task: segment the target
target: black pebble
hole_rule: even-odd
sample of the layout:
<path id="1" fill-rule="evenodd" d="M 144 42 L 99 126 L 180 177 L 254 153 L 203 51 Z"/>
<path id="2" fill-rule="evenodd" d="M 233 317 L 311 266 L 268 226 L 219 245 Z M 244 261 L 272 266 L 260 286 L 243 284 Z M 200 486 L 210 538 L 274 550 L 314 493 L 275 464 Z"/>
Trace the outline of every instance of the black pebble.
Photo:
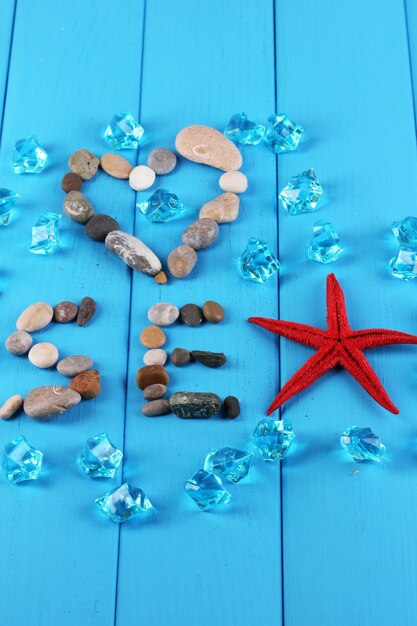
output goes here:
<path id="1" fill-rule="evenodd" d="M 240 414 L 240 404 L 238 398 L 232 396 L 228 396 L 224 399 L 223 406 L 223 411 L 224 417 L 229 419 L 233 419 L 237 418 Z"/>
<path id="2" fill-rule="evenodd" d="M 226 356 L 222 353 L 216 353 L 207 351 L 191 350 L 191 355 L 194 360 L 199 362 L 208 367 L 217 368 L 223 366 L 226 362 Z"/>
<path id="3" fill-rule="evenodd" d="M 103 242 L 108 234 L 113 231 L 121 229 L 118 222 L 110 216 L 103 214 L 97 214 L 90 218 L 85 227 L 85 231 L 88 237 L 96 241 Z"/>
<path id="4" fill-rule="evenodd" d="M 194 304 L 185 304 L 180 310 L 180 315 L 182 322 L 189 326 L 193 326 L 194 327 L 199 326 L 202 322 L 204 317 L 202 309 L 198 306 Z"/>

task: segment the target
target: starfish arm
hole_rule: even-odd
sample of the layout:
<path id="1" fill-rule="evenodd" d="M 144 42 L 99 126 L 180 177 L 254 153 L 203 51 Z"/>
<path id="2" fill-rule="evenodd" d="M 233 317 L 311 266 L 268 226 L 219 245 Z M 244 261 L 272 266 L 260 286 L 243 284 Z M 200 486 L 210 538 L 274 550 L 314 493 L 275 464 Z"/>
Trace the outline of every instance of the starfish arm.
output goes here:
<path id="1" fill-rule="evenodd" d="M 268 409 L 267 414 L 269 415 L 282 405 L 291 397 L 308 387 L 320 377 L 335 366 L 339 359 L 338 354 L 335 348 L 333 341 L 331 345 L 324 346 L 313 355 L 286 383 Z"/>
<path id="2" fill-rule="evenodd" d="M 311 326 L 294 322 L 257 317 L 251 317 L 248 321 L 258 325 L 276 334 L 296 342 L 318 349 L 323 345 L 323 340 L 328 339 L 327 332 L 318 328 Z"/>
<path id="3" fill-rule="evenodd" d="M 384 329 L 365 329 L 367 330 L 352 331 L 349 337 L 349 339 L 357 349 L 361 350 L 393 344 L 417 344 L 417 336 L 401 332 Z"/>
<path id="4" fill-rule="evenodd" d="M 347 315 L 344 295 L 343 291 L 334 274 L 329 274 L 327 277 L 327 288 L 326 292 L 327 310 L 327 322 L 329 335 L 333 338 L 339 338 L 346 334 L 350 329 Z"/>
<path id="5" fill-rule="evenodd" d="M 340 355 L 340 363 L 357 381 L 368 393 L 373 399 L 383 407 L 392 413 L 397 414 L 400 412 L 390 399 L 378 377 L 366 358 L 360 350 L 346 343 Z"/>

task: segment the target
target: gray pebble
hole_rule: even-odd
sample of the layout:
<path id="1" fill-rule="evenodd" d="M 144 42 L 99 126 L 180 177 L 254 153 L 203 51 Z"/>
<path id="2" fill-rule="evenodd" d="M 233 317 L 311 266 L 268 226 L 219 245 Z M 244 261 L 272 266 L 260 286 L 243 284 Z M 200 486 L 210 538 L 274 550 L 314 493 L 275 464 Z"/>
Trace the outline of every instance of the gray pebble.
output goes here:
<path id="1" fill-rule="evenodd" d="M 72 154 L 69 160 L 69 166 L 72 172 L 76 173 L 84 180 L 88 180 L 92 178 L 96 173 L 100 163 L 100 160 L 96 157 L 90 151 L 85 149 L 82 149 L 77 151 Z"/>
<path id="2" fill-rule="evenodd" d="M 148 314 L 148 319 L 154 324 L 160 326 L 166 326 L 170 325 L 175 322 L 178 318 L 180 313 L 178 307 L 170 303 L 162 302 L 154 305 L 149 309 Z"/>
<path id="3" fill-rule="evenodd" d="M 78 306 L 70 301 L 64 301 L 57 304 L 54 308 L 54 313 L 53 320 L 58 323 L 67 323 L 73 321 L 77 317 L 78 313 Z"/>
<path id="4" fill-rule="evenodd" d="M 217 239 L 219 230 L 217 222 L 213 219 L 208 218 L 204 218 L 196 221 L 189 226 L 184 232 L 182 236 L 182 242 L 195 250 L 198 250 L 206 248 L 213 244 Z"/>
<path id="5" fill-rule="evenodd" d="M 157 416 L 166 414 L 171 412 L 171 408 L 169 400 L 161 399 L 157 399 L 149 402 L 143 405 L 141 409 L 142 413 L 147 416 Z"/>
<path id="6" fill-rule="evenodd" d="M 176 392 L 171 397 L 169 402 L 170 402 L 171 409 L 176 416 L 183 418 L 208 418 L 217 413 L 221 407 L 221 399 L 215 393 L 189 392 Z"/>
<path id="7" fill-rule="evenodd" d="M 137 271 L 153 276 L 155 276 L 161 272 L 162 268 L 162 264 L 154 252 L 139 239 L 129 234 L 119 230 L 109 232 L 105 240 L 105 247 L 121 258 L 128 266 Z"/>
<path id="8" fill-rule="evenodd" d="M 223 402 L 223 409 L 224 417 L 230 419 L 234 419 L 240 415 L 240 404 L 238 398 L 231 396 L 227 396 Z"/>
<path id="9" fill-rule="evenodd" d="M 67 387 L 59 386 L 43 386 L 34 389 L 27 394 L 23 406 L 24 412 L 31 417 L 43 421 L 48 420 L 66 411 L 77 404 L 81 401 L 81 397 L 79 393 Z"/>
<path id="10" fill-rule="evenodd" d="M 187 350 L 182 348 L 175 348 L 172 352 L 170 356 L 170 360 L 173 365 L 178 366 L 182 366 L 189 363 L 192 359 L 191 353 Z"/>
<path id="11" fill-rule="evenodd" d="M 172 275 L 177 278 L 183 278 L 190 274 L 197 262 L 197 254 L 194 249 L 187 245 L 181 245 L 172 250 L 168 257 L 167 261 L 169 269 Z"/>
<path id="12" fill-rule="evenodd" d="M 13 333 L 6 339 L 5 346 L 8 352 L 15 355 L 23 355 L 27 353 L 32 346 L 33 340 L 30 334 L 24 331 L 17 331 Z"/>
<path id="13" fill-rule="evenodd" d="M 166 395 L 167 391 L 167 386 L 163 384 L 158 383 L 147 386 L 143 391 L 143 396 L 145 400 L 154 400 L 162 398 Z"/>
<path id="14" fill-rule="evenodd" d="M 171 150 L 164 148 L 157 148 L 152 151 L 148 157 L 148 165 L 156 174 L 161 175 L 166 174 L 170 172 L 175 168 L 177 160 L 176 155 Z"/>
<path id="15" fill-rule="evenodd" d="M 79 223 L 84 224 L 92 218 L 94 214 L 94 210 L 91 204 L 85 196 L 80 191 L 71 191 L 66 196 L 64 200 L 63 207 L 65 214 L 73 220 Z"/>
<path id="16" fill-rule="evenodd" d="M 190 303 L 185 305 L 181 308 L 180 313 L 181 319 L 184 324 L 194 327 L 198 326 L 202 323 L 203 319 L 203 313 L 202 309 L 198 306 Z"/>
<path id="17" fill-rule="evenodd" d="M 70 356 L 63 359 L 58 362 L 57 367 L 58 372 L 63 375 L 72 378 L 85 371 L 89 369 L 93 366 L 93 360 L 87 356 L 79 355 Z"/>
<path id="18" fill-rule="evenodd" d="M 191 353 L 192 358 L 196 361 L 199 362 L 207 367 L 213 368 L 217 368 L 223 366 L 226 362 L 226 356 L 222 353 L 217 353 L 206 351 L 193 350 Z"/>
<path id="19" fill-rule="evenodd" d="M 95 241 L 104 242 L 108 234 L 113 231 L 119 230 L 120 226 L 118 222 L 110 216 L 103 214 L 97 214 L 90 218 L 85 227 L 86 235 Z"/>

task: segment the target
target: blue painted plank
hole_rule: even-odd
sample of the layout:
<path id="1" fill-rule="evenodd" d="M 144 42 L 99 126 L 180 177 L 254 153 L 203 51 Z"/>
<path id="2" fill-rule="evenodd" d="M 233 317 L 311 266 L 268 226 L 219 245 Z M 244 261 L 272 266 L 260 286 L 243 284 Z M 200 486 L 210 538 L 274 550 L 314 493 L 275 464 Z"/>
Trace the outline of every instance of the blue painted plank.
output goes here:
<path id="1" fill-rule="evenodd" d="M 7 86 L 7 81 L 13 34 L 13 30 L 15 10 L 15 0 L 4 0 L 0 5 L 0 141 L 1 139 L 1 131 L 3 118 L 4 102 Z"/>
<path id="2" fill-rule="evenodd" d="M 159 287 L 150 279 L 140 275 L 134 277 L 133 291 L 126 442 L 128 460 L 123 477 L 142 487 L 156 507 L 156 513 L 139 527 L 125 524 L 121 531 L 118 593 L 117 624 L 127 624 L 132 615 L 140 615 L 143 622 L 165 626 L 175 624 L 226 624 L 281 623 L 280 484 L 280 466 L 266 467 L 258 463 L 249 479 L 233 489 L 233 501 L 225 510 L 201 514 L 183 491 L 184 481 L 202 466 L 207 451 L 226 445 L 247 448 L 255 423 L 263 416 L 264 400 L 273 394 L 277 372 L 276 350 L 269 337 L 259 336 L 245 320 L 251 314 L 277 315 L 277 284 L 275 280 L 263 286 L 244 282 L 237 273 L 236 260 L 251 235 L 266 238 L 276 250 L 275 157 L 264 145 L 245 149 L 243 170 L 249 177 L 249 191 L 242 197 L 240 217 L 235 223 L 221 226 L 219 239 L 213 248 L 201 252 L 195 272 L 182 282 L 171 278 L 167 286 Z M 155 0 L 147 5 L 141 119 L 151 138 L 139 153 L 139 163 L 146 163 L 148 153 L 157 145 L 173 148 L 176 134 L 185 125 L 200 123 L 223 129 L 231 114 L 242 110 L 262 121 L 274 110 L 273 3 L 229 1 L 169 3 Z M 179 370 L 169 364 L 170 390 L 214 391 L 222 397 L 235 393 L 242 400 L 242 416 L 232 423 L 216 418 L 206 421 L 183 421 L 172 415 L 151 419 L 141 415 L 142 394 L 135 385 L 135 372 L 142 364 L 143 350 L 137 338 L 147 323 L 147 309 L 157 301 L 169 301 L 181 306 L 190 301 L 202 305 L 207 298 L 220 301 L 227 310 L 224 324 L 191 328 L 177 324 L 166 329 L 168 352 L 177 346 L 225 351 L 229 363 L 220 370 L 208 370 L 196 364 Z M 198 216 L 199 206 L 220 193 L 217 183 L 220 172 L 181 160 L 176 171 L 158 183 L 177 193 L 189 209 L 186 217 L 168 224 L 150 224 L 138 213 L 136 217 L 136 234 L 155 249 L 165 262 L 169 250 L 180 243 L 182 230 Z M 146 198 L 150 191 L 137 195 Z"/>
<path id="3" fill-rule="evenodd" d="M 315 215 L 289 217 L 279 208 L 281 258 L 283 267 L 280 295 L 282 318 L 325 327 L 325 274 L 334 269 L 345 291 L 352 328 L 377 326 L 415 332 L 416 286 L 390 278 L 386 265 L 397 249 L 389 228 L 393 220 L 415 212 L 417 192 L 415 135 L 406 30 L 402 3 L 389 0 L 381 12 L 358 0 L 347 5 L 324 0 L 318 12 L 315 4 L 302 0 L 297 3 L 276 3 L 278 107 L 304 125 L 308 136 L 299 152 L 279 158 L 279 187 L 283 186 L 291 175 L 313 166 L 327 193 L 327 202 Z M 292 420 L 298 436 L 296 448 L 283 464 L 283 510 L 285 622 L 286 626 L 414 624 L 417 607 L 415 522 L 417 511 L 415 440 L 415 378 L 416 348 L 403 346 L 370 351 L 367 356 L 402 413 L 396 417 L 378 407 L 346 372 L 334 371 L 286 405 L 281 415 Z M 356 465 L 343 454 L 338 441 L 341 432 L 351 424 L 371 426 L 387 445 L 387 460 L 376 466 Z M 322 267 L 306 259 L 306 246 L 315 219 L 331 219 L 347 248 L 337 264 Z M 282 340 L 281 375 L 284 383 L 310 355 L 312 351 Z M 387 132 L 395 120 L 395 137 L 400 139 L 397 151 L 392 148 L 394 136 Z"/>
<path id="4" fill-rule="evenodd" d="M 415 124 L 417 128 L 417 46 L 417 0 L 405 0 L 405 17 L 407 29 L 410 74 L 412 82 L 413 98 Z"/>

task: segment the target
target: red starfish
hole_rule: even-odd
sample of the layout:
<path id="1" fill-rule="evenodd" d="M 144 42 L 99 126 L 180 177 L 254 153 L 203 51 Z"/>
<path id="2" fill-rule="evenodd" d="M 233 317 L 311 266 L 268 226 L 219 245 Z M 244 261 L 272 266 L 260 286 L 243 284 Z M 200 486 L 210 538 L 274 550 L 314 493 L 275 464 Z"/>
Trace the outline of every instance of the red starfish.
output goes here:
<path id="1" fill-rule="evenodd" d="M 330 274 L 327 278 L 327 330 L 299 323 L 256 317 L 249 318 L 249 322 L 257 324 L 276 334 L 291 340 L 317 349 L 316 353 L 294 374 L 281 390 L 267 411 L 268 416 L 293 396 L 308 387 L 321 376 L 337 365 L 341 365 L 355 378 L 374 400 L 390 412 L 398 415 L 399 411 L 391 401 L 382 384 L 363 353 L 364 350 L 390 344 L 417 344 L 417 336 L 397 331 L 378 329 L 351 330 L 348 320 L 343 291 L 334 274 Z"/>

